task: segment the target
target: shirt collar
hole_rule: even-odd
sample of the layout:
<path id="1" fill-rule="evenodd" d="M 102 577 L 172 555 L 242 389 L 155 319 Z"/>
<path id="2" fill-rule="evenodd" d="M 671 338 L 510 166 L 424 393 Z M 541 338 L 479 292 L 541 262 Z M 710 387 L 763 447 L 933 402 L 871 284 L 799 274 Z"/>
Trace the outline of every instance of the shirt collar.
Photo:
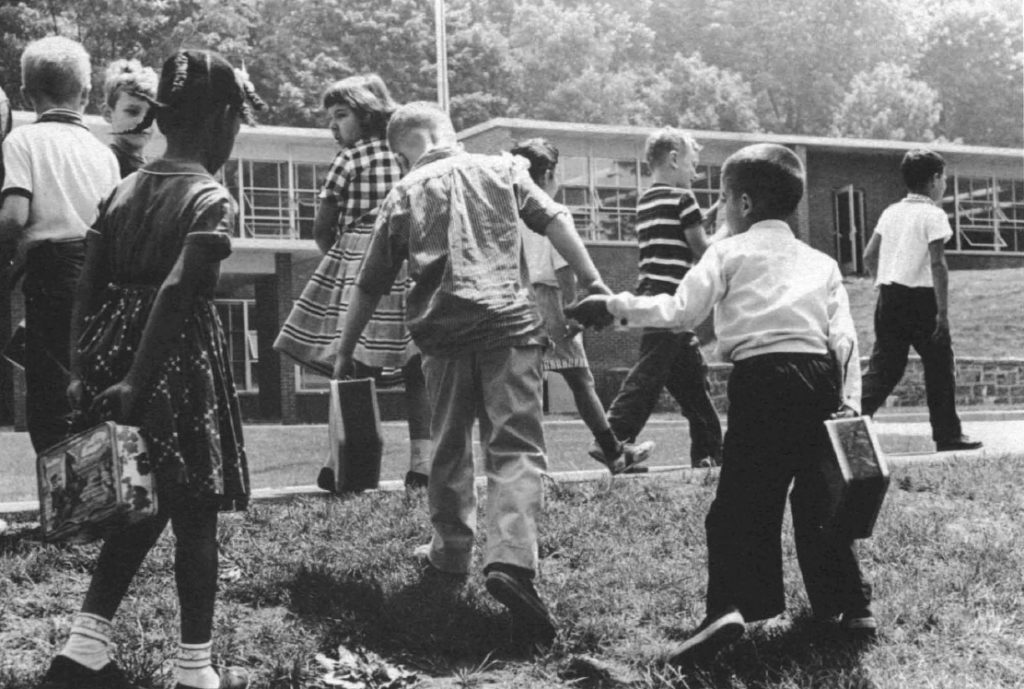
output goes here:
<path id="1" fill-rule="evenodd" d="M 48 122 L 56 122 L 76 125 L 88 129 L 84 123 L 82 114 L 77 111 L 65 108 L 53 108 L 40 113 L 36 121 L 37 123 Z"/>
<path id="2" fill-rule="evenodd" d="M 919 194 L 913 192 L 909 192 L 904 200 L 908 202 L 923 203 L 927 203 L 935 206 L 935 203 L 931 197 L 925 195 Z"/>
<path id="3" fill-rule="evenodd" d="M 776 219 L 767 219 L 755 223 L 748 228 L 747 232 L 756 231 L 778 232 L 783 231 L 789 234 L 793 234 L 790 227 L 785 221 Z"/>
<path id="4" fill-rule="evenodd" d="M 415 170 L 430 163 L 462 153 L 463 151 L 461 144 L 457 144 L 449 146 L 445 146 L 429 149 L 410 169 Z"/>

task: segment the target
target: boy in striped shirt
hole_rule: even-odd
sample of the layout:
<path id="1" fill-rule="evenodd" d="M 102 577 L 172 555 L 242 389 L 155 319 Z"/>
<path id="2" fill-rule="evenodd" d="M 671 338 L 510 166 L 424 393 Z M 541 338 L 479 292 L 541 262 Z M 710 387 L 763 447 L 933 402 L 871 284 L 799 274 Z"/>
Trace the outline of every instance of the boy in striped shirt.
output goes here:
<path id="1" fill-rule="evenodd" d="M 646 142 L 645 156 L 652 173 L 653 185 L 639 197 L 637 208 L 637 235 L 639 247 L 639 271 L 637 295 L 673 294 L 685 275 L 706 249 L 708 242 L 704 229 L 704 216 L 689 186 L 696 175 L 700 146 L 689 134 L 679 129 L 667 127 L 652 134 Z M 690 331 L 680 332 L 659 328 L 644 328 L 641 338 L 639 359 L 627 375 L 608 411 L 609 423 L 618 440 L 634 443 L 653 411 L 663 388 L 667 388 L 690 425 L 692 466 L 717 466 L 721 455 L 722 433 L 719 419 L 711 401 L 707 379 L 707 367 L 697 337 Z M 589 453 L 601 462 L 601 449 L 595 444 Z"/>

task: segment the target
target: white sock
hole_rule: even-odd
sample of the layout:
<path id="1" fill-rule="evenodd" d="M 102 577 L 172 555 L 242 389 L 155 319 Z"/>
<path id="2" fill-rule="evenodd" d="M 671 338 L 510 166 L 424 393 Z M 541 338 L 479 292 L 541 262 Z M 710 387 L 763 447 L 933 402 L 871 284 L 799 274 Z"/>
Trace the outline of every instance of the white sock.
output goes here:
<path id="1" fill-rule="evenodd" d="M 412 439 L 410 442 L 410 470 L 425 475 L 430 476 L 432 449 L 431 439 Z"/>
<path id="2" fill-rule="evenodd" d="M 185 686 L 197 689 L 219 689 L 220 683 L 219 676 L 211 665 L 211 657 L 212 641 L 204 644 L 193 644 L 179 643 L 179 649 L 177 661 L 177 681 Z"/>
<path id="3" fill-rule="evenodd" d="M 112 622 L 100 616 L 89 613 L 79 612 L 73 617 L 70 635 L 60 654 L 92 670 L 100 670 L 111 661 L 108 652 L 112 628 Z"/>

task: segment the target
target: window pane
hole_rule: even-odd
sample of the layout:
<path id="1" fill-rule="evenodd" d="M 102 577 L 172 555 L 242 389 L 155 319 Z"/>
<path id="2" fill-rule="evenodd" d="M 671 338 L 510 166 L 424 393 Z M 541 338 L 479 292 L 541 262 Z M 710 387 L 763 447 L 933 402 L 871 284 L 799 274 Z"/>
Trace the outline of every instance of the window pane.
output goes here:
<path id="1" fill-rule="evenodd" d="M 589 187 L 588 164 L 588 158 L 584 157 L 561 157 L 556 169 L 559 181 L 561 185 Z"/>

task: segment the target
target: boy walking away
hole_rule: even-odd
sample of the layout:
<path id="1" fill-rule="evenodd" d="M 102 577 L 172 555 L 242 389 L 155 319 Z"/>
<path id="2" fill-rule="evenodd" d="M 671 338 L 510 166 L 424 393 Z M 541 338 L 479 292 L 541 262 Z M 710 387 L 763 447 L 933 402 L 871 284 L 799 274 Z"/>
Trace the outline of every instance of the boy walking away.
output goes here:
<path id="1" fill-rule="evenodd" d="M 639 273 L 637 295 L 672 295 L 683 278 L 708 247 L 702 212 L 689 188 L 695 176 L 700 146 L 687 132 L 673 128 L 664 128 L 651 135 L 646 142 L 645 156 L 652 172 L 653 184 L 637 201 L 637 234 L 639 246 Z M 718 465 L 721 454 L 722 433 L 719 419 L 711 401 L 707 379 L 707 366 L 691 324 L 688 331 L 675 331 L 656 326 L 644 328 L 641 338 L 639 359 L 627 375 L 608 411 L 608 421 L 617 439 L 634 443 L 654 409 L 663 388 L 667 388 L 689 423 L 691 438 L 691 464 L 696 467 Z M 599 459 L 604 453 L 596 443 L 589 454 Z"/>
<path id="2" fill-rule="evenodd" d="M 948 321 L 948 272 L 943 245 L 953 235 L 948 219 L 939 205 L 946 189 L 945 162 L 939 154 L 923 148 L 906 152 L 901 164 L 902 175 L 909 192 L 904 199 L 890 206 L 882 213 L 865 251 L 865 260 L 879 290 L 874 319 L 876 339 L 863 381 L 862 407 L 865 415 L 873 415 L 900 381 L 906 366 L 909 349 L 912 345 L 922 359 L 932 435 L 938 451 L 977 450 L 983 444 L 964 435 L 955 406 L 955 364 Z"/>
<path id="3" fill-rule="evenodd" d="M 778 615 L 785 610 L 780 536 L 787 493 L 790 500 L 798 560 L 814 615 L 828 619 L 839 615 L 842 628 L 857 635 L 874 635 L 876 623 L 870 608 L 870 587 L 862 577 L 851 539 L 822 528 L 828 493 L 819 463 L 830 448 L 824 421 L 837 413 L 854 416 L 860 402 L 860 380 L 856 334 L 836 261 L 798 241 L 786 223 L 804 192 L 803 165 L 793 152 L 781 146 L 765 144 L 745 147 L 728 158 L 722 169 L 722 209 L 733 235 L 714 243 L 671 295 L 588 297 L 567 313 L 590 326 L 617 321 L 633 327 L 694 328 L 714 309 L 719 349 L 735 365 L 728 385 L 729 407 L 721 471 L 715 499 L 706 518 L 708 557 L 707 616 L 694 635 L 676 648 L 668 662 L 680 666 L 703 657 L 745 633 L 745 623 Z"/>
<path id="4" fill-rule="evenodd" d="M 65 394 L 68 385 L 69 335 L 72 298 L 84 258 L 84 238 L 97 215 L 99 203 L 119 181 L 117 161 L 111 151 L 92 135 L 83 123 L 82 114 L 90 89 L 90 58 L 82 46 L 71 39 L 53 36 L 28 44 L 21 57 L 23 91 L 38 115 L 36 123 L 15 129 L 3 142 L 5 173 L 0 210 L 0 243 L 17 241 L 17 255 L 24 258 L 25 274 L 22 290 L 25 298 L 26 338 L 25 372 L 27 389 L 27 422 L 31 440 L 37 453 L 65 438 L 71 409 Z"/>
<path id="5" fill-rule="evenodd" d="M 546 238 L 526 228 L 521 228 L 525 256 L 536 301 L 550 341 L 544 355 L 544 370 L 561 373 L 571 391 L 580 416 L 592 433 L 608 468 L 615 475 L 645 460 L 655 445 L 650 441 L 636 445 L 619 441 L 612 431 L 597 393 L 584 348 L 579 324 L 566 320 L 563 311 L 567 301 L 575 301 L 576 283 L 572 270 Z M 547 194 L 553 197 L 558 188 L 554 174 L 558 159 L 558 149 L 545 140 L 538 138 L 521 142 L 511 149 L 510 153 L 528 160 L 531 179 Z"/>
<path id="6" fill-rule="evenodd" d="M 412 285 L 407 296 L 407 324 L 421 352 L 431 410 L 432 462 L 427 495 L 434 532 L 430 545 L 416 550 L 437 570 L 465 575 L 471 562 L 477 512 L 472 445 L 473 423 L 478 418 L 488 489 L 484 567 L 487 591 L 510 610 L 514 622 L 534 640 L 546 644 L 555 636 L 554 622 L 532 583 L 538 566 L 537 519 L 542 506 L 542 479 L 547 465 L 542 422 L 542 357 L 547 338 L 530 292 L 518 222 L 545 235 L 571 266 L 588 293 L 609 293 L 576 233 L 569 213 L 539 189 L 512 156 L 469 155 L 459 147 L 451 120 L 435 104 L 410 103 L 396 110 L 386 130 L 390 148 L 408 171 L 384 201 L 354 289 L 339 345 L 339 374 L 348 371 L 361 330 L 406 260 Z"/>
<path id="7" fill-rule="evenodd" d="M 153 68 L 145 67 L 137 60 L 122 60 L 113 61 L 107 68 L 104 84 L 104 104 L 101 115 L 111 124 L 112 141 L 110 147 L 117 159 L 122 178 L 142 167 L 146 161 L 142 151 L 151 137 L 151 130 L 144 123 L 152 120 L 147 118 L 151 103 L 156 97 L 158 78 Z"/>

